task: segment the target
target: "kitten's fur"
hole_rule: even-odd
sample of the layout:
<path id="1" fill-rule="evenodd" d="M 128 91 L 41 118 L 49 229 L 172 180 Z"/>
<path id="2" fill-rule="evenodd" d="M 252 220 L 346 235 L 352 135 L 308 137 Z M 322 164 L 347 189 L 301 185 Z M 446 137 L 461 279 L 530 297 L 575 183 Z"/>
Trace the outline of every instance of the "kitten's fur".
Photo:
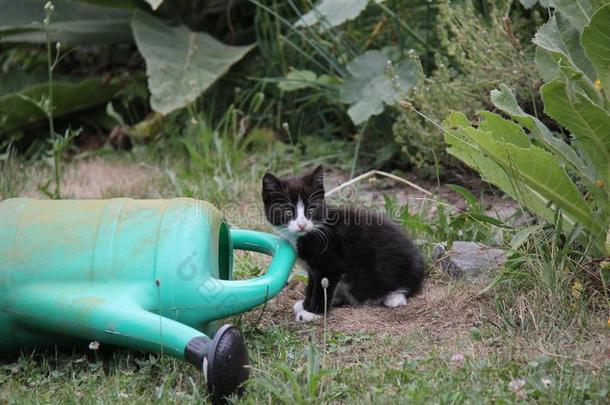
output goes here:
<path id="1" fill-rule="evenodd" d="M 361 209 L 342 208 L 327 206 L 324 199 L 323 168 L 319 166 L 310 173 L 303 176 L 280 179 L 269 173 L 265 174 L 262 184 L 262 195 L 267 219 L 283 237 L 295 245 L 300 259 L 306 264 L 309 280 L 306 288 L 305 299 L 295 304 L 294 309 L 297 321 L 309 321 L 317 318 L 324 310 L 324 293 L 320 281 L 326 277 L 329 282 L 327 290 L 328 304 L 334 306 L 347 304 L 356 305 L 369 303 L 382 304 L 391 307 L 405 305 L 407 297 L 416 293 L 421 289 L 425 272 L 425 262 L 415 245 L 405 234 L 402 229 L 381 214 Z"/>

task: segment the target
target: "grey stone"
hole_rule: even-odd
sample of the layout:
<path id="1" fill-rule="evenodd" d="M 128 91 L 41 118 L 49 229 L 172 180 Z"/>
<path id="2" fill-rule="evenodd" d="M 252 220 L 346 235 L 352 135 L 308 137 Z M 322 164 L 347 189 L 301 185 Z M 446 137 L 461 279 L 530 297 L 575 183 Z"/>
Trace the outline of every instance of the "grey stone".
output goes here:
<path id="1" fill-rule="evenodd" d="M 494 248 L 475 242 L 457 241 L 452 243 L 452 247 L 448 252 L 443 244 L 439 244 L 434 247 L 432 253 L 432 259 L 445 271 L 454 278 L 464 277 L 468 279 L 476 279 L 484 277 L 499 268 L 503 266 L 506 261 L 506 253 L 503 249 Z"/>

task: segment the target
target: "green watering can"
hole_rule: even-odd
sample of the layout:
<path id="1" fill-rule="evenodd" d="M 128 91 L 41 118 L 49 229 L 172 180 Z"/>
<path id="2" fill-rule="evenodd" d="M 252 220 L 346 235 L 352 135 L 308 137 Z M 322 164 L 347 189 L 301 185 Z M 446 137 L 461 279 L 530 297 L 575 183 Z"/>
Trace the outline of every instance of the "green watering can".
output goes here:
<path id="1" fill-rule="evenodd" d="M 161 352 L 190 362 L 205 374 L 208 388 L 216 399 L 241 391 L 241 385 L 249 376 L 247 348 L 237 327 L 225 325 L 214 334 L 216 320 L 247 311 L 273 297 L 284 287 L 295 260 L 295 252 L 290 244 L 272 235 L 254 231 L 229 229 L 218 210 L 209 203 L 192 199 L 150 200 L 117 199 L 105 200 L 65 200 L 55 201 L 18 198 L 0 202 L 0 352 L 43 346 L 64 346 L 93 341 L 149 351 Z M 232 281 L 233 249 L 258 252 L 274 256 L 265 275 L 253 279 Z"/>

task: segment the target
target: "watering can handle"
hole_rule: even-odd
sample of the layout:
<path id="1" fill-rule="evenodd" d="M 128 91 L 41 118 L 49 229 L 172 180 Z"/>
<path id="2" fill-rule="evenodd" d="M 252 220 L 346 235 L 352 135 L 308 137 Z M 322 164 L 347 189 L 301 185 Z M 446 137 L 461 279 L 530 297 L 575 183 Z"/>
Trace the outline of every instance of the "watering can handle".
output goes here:
<path id="1" fill-rule="evenodd" d="M 232 243 L 234 249 L 262 253 L 273 257 L 266 273 L 256 278 L 243 280 L 217 280 L 223 285 L 219 290 L 221 295 L 226 293 L 226 297 L 221 297 L 218 302 L 226 302 L 227 315 L 247 311 L 265 302 L 278 294 L 285 285 L 296 258 L 296 251 L 290 243 L 274 235 L 250 230 L 230 229 Z"/>
<path id="2" fill-rule="evenodd" d="M 232 229 L 230 231 L 234 249 L 259 252 L 274 257 L 274 261 L 279 260 L 284 262 L 290 270 L 296 258 L 296 252 L 290 243 L 272 234 L 250 230 Z"/>

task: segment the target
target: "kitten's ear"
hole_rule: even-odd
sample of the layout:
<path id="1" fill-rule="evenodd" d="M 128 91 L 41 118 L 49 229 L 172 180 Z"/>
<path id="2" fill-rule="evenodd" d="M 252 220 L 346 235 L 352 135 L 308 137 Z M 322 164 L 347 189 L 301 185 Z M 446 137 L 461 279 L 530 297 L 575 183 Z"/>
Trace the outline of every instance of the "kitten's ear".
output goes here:
<path id="1" fill-rule="evenodd" d="M 267 173 L 263 176 L 262 185 L 262 191 L 263 195 L 264 195 L 271 192 L 278 191 L 282 190 L 282 186 L 280 180 L 272 174 L 271 173 Z"/>
<path id="2" fill-rule="evenodd" d="M 322 192 L 323 195 L 324 193 L 324 169 L 322 165 L 318 165 L 308 176 L 309 180 L 310 181 L 313 188 L 318 190 Z"/>
<path id="3" fill-rule="evenodd" d="M 310 175 L 310 177 L 312 181 L 315 185 L 323 185 L 324 177 L 324 169 L 322 165 L 319 165 L 314 169 Z"/>

